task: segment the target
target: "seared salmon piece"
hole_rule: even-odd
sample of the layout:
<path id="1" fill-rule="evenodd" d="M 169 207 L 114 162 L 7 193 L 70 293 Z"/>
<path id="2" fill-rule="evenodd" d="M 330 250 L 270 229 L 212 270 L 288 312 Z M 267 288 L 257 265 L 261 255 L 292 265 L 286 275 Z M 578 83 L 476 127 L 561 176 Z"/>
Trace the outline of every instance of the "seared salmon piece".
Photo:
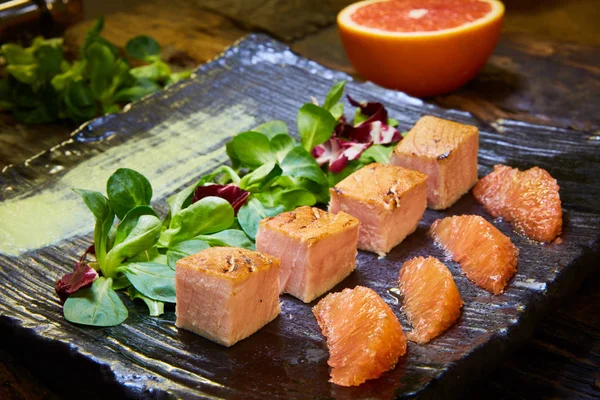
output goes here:
<path id="1" fill-rule="evenodd" d="M 415 231 L 425 211 L 427 193 L 426 184 L 427 176 L 417 171 L 391 165 L 376 163 L 371 163 L 350 175 L 330 189 L 331 198 L 329 206 L 329 212 L 336 213 L 343 211 L 357 218 L 360 222 L 358 248 L 376 253 L 383 256 L 408 236 Z"/>
<path id="2" fill-rule="evenodd" d="M 413 330 L 407 333 L 407 339 L 422 344 L 428 342 L 441 334 L 456 322 L 460 315 L 460 310 L 463 304 L 460 294 L 449 269 L 435 257 L 417 257 L 405 262 L 400 269 L 399 278 L 399 285 L 403 300 L 403 310 L 412 324 Z"/>
<path id="3" fill-rule="evenodd" d="M 269 254 L 280 259 L 281 268 L 279 282 L 280 292 L 290 294 L 306 303 L 310 302 L 332 288 L 350 274 L 356 268 L 356 261 L 359 220 L 345 213 L 333 214 L 314 207 L 305 206 L 262 220 L 256 238 L 257 251 Z"/>
<path id="4" fill-rule="evenodd" d="M 542 242 L 549 242 L 553 240 L 562 232 L 562 210 L 557 181 L 546 170 L 536 167 L 523 171 L 503 165 L 496 165 L 491 173 L 478 181 L 473 190 L 473 194 L 477 201 L 482 204 L 491 215 L 495 217 L 499 216 L 512 223 L 514 229 L 532 239 Z"/>
<path id="5" fill-rule="evenodd" d="M 274 257 L 245 249 L 229 247 L 213 247 L 181 259 L 177 261 L 175 278 L 176 298 L 176 327 L 188 330 L 215 342 L 228 347 L 251 335 L 278 316 L 280 310 L 279 299 L 279 260 Z"/>
<path id="6" fill-rule="evenodd" d="M 403 140 L 396 146 L 390 160 L 391 164 L 419 171 L 428 175 L 427 186 L 427 200 L 429 208 L 438 210 L 448 208 L 473 187 L 477 181 L 477 162 L 479 142 L 479 133 L 477 127 L 450 121 L 430 116 L 423 116 L 414 126 Z"/>
<path id="7" fill-rule="evenodd" d="M 432 224 L 429 233 L 437 243 L 451 255 L 453 260 L 459 263 L 464 273 L 469 279 L 482 288 L 496 295 L 501 294 L 511 277 L 516 273 L 519 251 L 509 238 L 504 235 L 490 223 L 479 215 L 462 215 L 438 219 Z"/>
<path id="8" fill-rule="evenodd" d="M 330 381 L 340 386 L 358 386 L 367 380 L 377 378 L 385 372 L 394 368 L 400 356 L 405 355 L 407 346 L 406 338 L 398 320 L 390 308 L 379 295 L 371 289 L 357 285 L 354 289 L 346 289 L 338 293 L 331 293 L 321 300 L 312 309 L 323 334 L 326 338 L 330 356 L 328 363 L 332 368 Z"/>

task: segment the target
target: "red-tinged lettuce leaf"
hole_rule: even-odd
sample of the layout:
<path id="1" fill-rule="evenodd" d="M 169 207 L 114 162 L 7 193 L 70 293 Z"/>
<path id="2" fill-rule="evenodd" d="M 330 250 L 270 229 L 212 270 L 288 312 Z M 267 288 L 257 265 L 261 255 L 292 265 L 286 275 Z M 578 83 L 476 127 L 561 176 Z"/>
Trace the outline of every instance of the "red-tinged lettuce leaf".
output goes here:
<path id="1" fill-rule="evenodd" d="M 344 136 L 344 132 L 347 126 L 352 126 L 347 123 L 347 121 L 345 115 L 342 115 L 338 120 L 336 125 L 332 136 L 340 138 Z"/>
<path id="2" fill-rule="evenodd" d="M 80 258 L 79 262 L 82 263 L 84 263 L 88 254 L 96 255 L 95 254 L 95 247 L 93 244 L 89 246 Z"/>
<path id="3" fill-rule="evenodd" d="M 360 108 L 360 112 L 368 118 L 357 125 L 349 124 L 344 116 L 340 117 L 335 127 L 331 138 L 326 142 L 315 147 L 311 153 L 320 166 L 328 164 L 328 168 L 331 173 L 339 173 L 347 166 L 350 161 L 358 159 L 362 152 L 374 144 L 383 145 L 397 142 L 402 139 L 401 133 L 393 127 L 387 125 L 388 113 L 382 103 L 374 102 L 359 102 L 347 95 L 348 100 L 352 105 Z"/>
<path id="4" fill-rule="evenodd" d="M 63 304 L 69 296 L 79 290 L 92 284 L 98 277 L 98 273 L 86 263 L 82 262 L 77 262 L 74 271 L 65 275 L 55 283 L 55 291 Z"/>
<path id="5" fill-rule="evenodd" d="M 352 105 L 361 109 L 361 113 L 369 117 L 369 118 L 361 124 L 367 124 L 372 122 L 379 121 L 384 124 L 387 124 L 388 115 L 387 111 L 382 103 L 376 102 L 359 102 L 353 99 L 351 96 L 347 95 L 347 99 Z"/>
<path id="6" fill-rule="evenodd" d="M 234 210 L 234 214 L 237 215 L 238 211 L 246 202 L 250 193 L 236 185 L 230 184 L 225 185 L 217 184 L 209 184 L 211 185 L 199 186 L 195 188 L 192 204 L 205 197 L 214 196 L 222 198 L 228 201 L 232 206 Z"/>
<path id="7" fill-rule="evenodd" d="M 361 143 L 388 144 L 396 142 L 402 139 L 401 133 L 393 127 L 387 125 L 388 115 L 387 111 L 382 103 L 375 102 L 365 103 L 358 102 L 347 94 L 348 101 L 353 105 L 360 108 L 362 113 L 369 118 L 354 126 L 348 123 L 344 116 L 339 120 L 335 128 L 333 136 L 346 139 L 352 142 Z"/>
<path id="8" fill-rule="evenodd" d="M 359 158 L 362 152 L 372 145 L 370 143 L 357 143 L 344 140 L 336 137 L 332 137 L 326 142 L 315 147 L 311 153 L 319 165 L 323 165 L 328 164 L 329 171 L 333 173 L 338 173 L 344 169 L 347 166 L 348 162 Z"/>
<path id="9" fill-rule="evenodd" d="M 402 135 L 398 130 L 379 121 L 376 121 L 368 123 L 365 122 L 355 127 L 351 126 L 344 127 L 344 137 L 348 138 L 351 141 L 361 143 L 384 144 L 388 144 L 397 142 L 402 139 Z"/>

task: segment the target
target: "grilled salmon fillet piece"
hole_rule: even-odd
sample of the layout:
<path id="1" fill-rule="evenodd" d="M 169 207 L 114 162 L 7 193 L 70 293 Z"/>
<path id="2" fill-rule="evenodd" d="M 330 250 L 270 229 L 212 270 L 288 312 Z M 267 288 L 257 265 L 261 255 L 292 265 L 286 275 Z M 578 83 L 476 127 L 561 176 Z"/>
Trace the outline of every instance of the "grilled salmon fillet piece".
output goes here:
<path id="1" fill-rule="evenodd" d="M 360 222 L 358 248 L 376 253 L 383 256 L 416 230 L 425 210 L 427 201 L 426 175 L 417 171 L 391 165 L 376 163 L 372 163 L 353 173 L 330 189 L 331 198 L 328 210 L 333 213 L 345 212 L 357 218 Z"/>
<path id="2" fill-rule="evenodd" d="M 323 334 L 326 338 L 330 356 L 328 363 L 332 368 L 330 381 L 340 386 L 358 386 L 367 380 L 377 378 L 387 371 L 393 369 L 399 358 L 405 354 L 407 349 L 406 337 L 398 320 L 392 310 L 378 294 L 371 289 L 361 286 L 357 286 L 353 289 L 346 289 L 338 293 L 331 293 L 319 301 L 312 311 L 315 316 Z"/>
<path id="3" fill-rule="evenodd" d="M 459 263 L 467 278 L 482 288 L 496 295 L 501 294 L 508 282 L 517 271 L 518 256 L 519 252 L 511 240 L 481 216 L 475 215 L 460 215 L 436 220 L 431 226 L 429 233 L 437 243 L 449 253 L 454 261 Z"/>
<path id="4" fill-rule="evenodd" d="M 479 133 L 477 127 L 446 120 L 431 116 L 423 116 L 414 126 L 403 140 L 398 143 L 390 159 L 390 164 L 404 167 L 422 172 L 428 175 L 427 186 L 427 200 L 429 208 L 438 210 L 448 208 L 473 187 L 477 181 L 477 162 L 479 142 Z"/>
<path id="5" fill-rule="evenodd" d="M 562 231 L 562 210 L 558 183 L 546 170 L 536 167 L 523 171 L 503 165 L 496 165 L 491 173 L 479 180 L 473 189 L 473 195 L 486 209 L 494 218 L 499 216 L 512 223 L 513 228 L 518 232 L 534 240 L 542 242 L 549 242 L 555 239 Z"/>
<path id="6" fill-rule="evenodd" d="M 188 330 L 217 343 L 228 347 L 251 335 L 278 316 L 280 310 L 279 299 L 279 260 L 274 257 L 245 249 L 229 247 L 213 247 L 178 260 L 176 264 L 175 286 L 176 290 L 176 327 Z"/>
<path id="7" fill-rule="evenodd" d="M 256 238 L 257 251 L 271 255 L 280 259 L 280 292 L 290 294 L 306 303 L 310 302 L 332 288 L 350 274 L 356 268 L 356 261 L 359 221 L 350 215 L 343 212 L 334 214 L 312 207 L 305 206 L 262 220 Z"/>

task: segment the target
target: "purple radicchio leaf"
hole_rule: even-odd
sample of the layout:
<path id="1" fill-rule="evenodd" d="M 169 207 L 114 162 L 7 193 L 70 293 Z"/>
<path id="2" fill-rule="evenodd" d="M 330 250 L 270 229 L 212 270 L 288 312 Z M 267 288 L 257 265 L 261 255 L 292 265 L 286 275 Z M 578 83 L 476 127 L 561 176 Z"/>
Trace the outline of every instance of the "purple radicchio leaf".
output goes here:
<path id="1" fill-rule="evenodd" d="M 397 129 L 379 121 L 374 121 L 368 124 L 366 121 L 356 127 L 348 126 L 344 129 L 345 136 L 352 141 L 360 143 L 387 144 L 394 143 L 402 139 L 401 133 Z"/>
<path id="2" fill-rule="evenodd" d="M 209 184 L 211 185 L 200 186 L 196 187 L 192 201 L 194 203 L 205 197 L 214 196 L 222 198 L 228 201 L 233 206 L 235 216 L 239 210 L 246 202 L 250 192 L 242 189 L 239 186 L 231 184 L 224 185 L 218 184 Z"/>
<path id="3" fill-rule="evenodd" d="M 362 113 L 368 116 L 368 119 L 355 126 L 348 124 L 345 118 L 340 118 L 334 132 L 334 136 L 347 139 L 353 142 L 363 143 L 386 144 L 397 142 L 403 138 L 398 130 L 388 125 L 387 124 L 388 113 L 382 103 L 375 102 L 363 103 L 358 102 L 348 95 L 346 96 L 352 105 L 360 108 Z"/>
<path id="4" fill-rule="evenodd" d="M 369 117 L 368 119 L 361 123 L 363 124 L 367 124 L 375 121 L 379 121 L 383 124 L 387 124 L 388 116 L 387 111 L 382 103 L 376 102 L 359 102 L 353 99 L 351 96 L 347 95 L 347 99 L 352 105 L 361 109 L 361 113 Z"/>
<path id="5" fill-rule="evenodd" d="M 55 283 L 55 290 L 60 299 L 61 303 L 64 303 L 69 296 L 79 290 L 92 284 L 98 277 L 97 271 L 92 268 L 87 264 L 83 262 L 76 262 L 74 271 L 65 275 Z"/>
<path id="6" fill-rule="evenodd" d="M 346 127 L 351 126 L 347 122 L 345 115 L 342 114 L 342 115 L 338 120 L 336 125 L 332 136 L 340 138 L 343 137 Z"/>
<path id="7" fill-rule="evenodd" d="M 82 263 L 84 262 L 88 254 L 96 255 L 95 254 L 95 247 L 93 244 L 89 246 L 81 257 L 79 262 Z"/>
<path id="8" fill-rule="evenodd" d="M 393 127 L 387 125 L 388 113 L 382 103 L 374 102 L 359 102 L 347 95 L 348 100 L 352 105 L 360 108 L 361 112 L 369 118 L 356 126 L 348 123 L 344 115 L 338 120 L 331 138 L 326 142 L 314 148 L 311 153 L 320 166 L 327 164 L 330 171 L 334 173 L 340 172 L 347 166 L 348 162 L 357 159 L 361 153 L 373 144 L 388 144 L 397 142 L 402 139 L 401 133 Z"/>
<path id="9" fill-rule="evenodd" d="M 334 173 L 339 173 L 347 166 L 348 162 L 357 159 L 362 153 L 366 149 L 371 146 L 371 143 L 356 143 L 333 137 L 324 143 L 315 147 L 311 153 L 319 165 L 327 164 L 330 171 Z"/>

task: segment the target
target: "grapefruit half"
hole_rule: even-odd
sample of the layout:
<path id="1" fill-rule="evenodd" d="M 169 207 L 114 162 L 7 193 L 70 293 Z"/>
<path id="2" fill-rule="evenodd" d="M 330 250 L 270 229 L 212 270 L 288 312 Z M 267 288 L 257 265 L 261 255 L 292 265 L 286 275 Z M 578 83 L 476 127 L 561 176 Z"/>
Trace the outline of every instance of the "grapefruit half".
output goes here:
<path id="1" fill-rule="evenodd" d="M 337 19 L 341 40 L 348 58 L 357 72 L 364 78 L 385 87 L 400 90 L 412 95 L 423 97 L 447 93 L 461 86 L 473 78 L 492 53 L 499 38 L 503 21 L 504 5 L 498 0 L 368 0 L 352 4 L 339 13 Z"/>

